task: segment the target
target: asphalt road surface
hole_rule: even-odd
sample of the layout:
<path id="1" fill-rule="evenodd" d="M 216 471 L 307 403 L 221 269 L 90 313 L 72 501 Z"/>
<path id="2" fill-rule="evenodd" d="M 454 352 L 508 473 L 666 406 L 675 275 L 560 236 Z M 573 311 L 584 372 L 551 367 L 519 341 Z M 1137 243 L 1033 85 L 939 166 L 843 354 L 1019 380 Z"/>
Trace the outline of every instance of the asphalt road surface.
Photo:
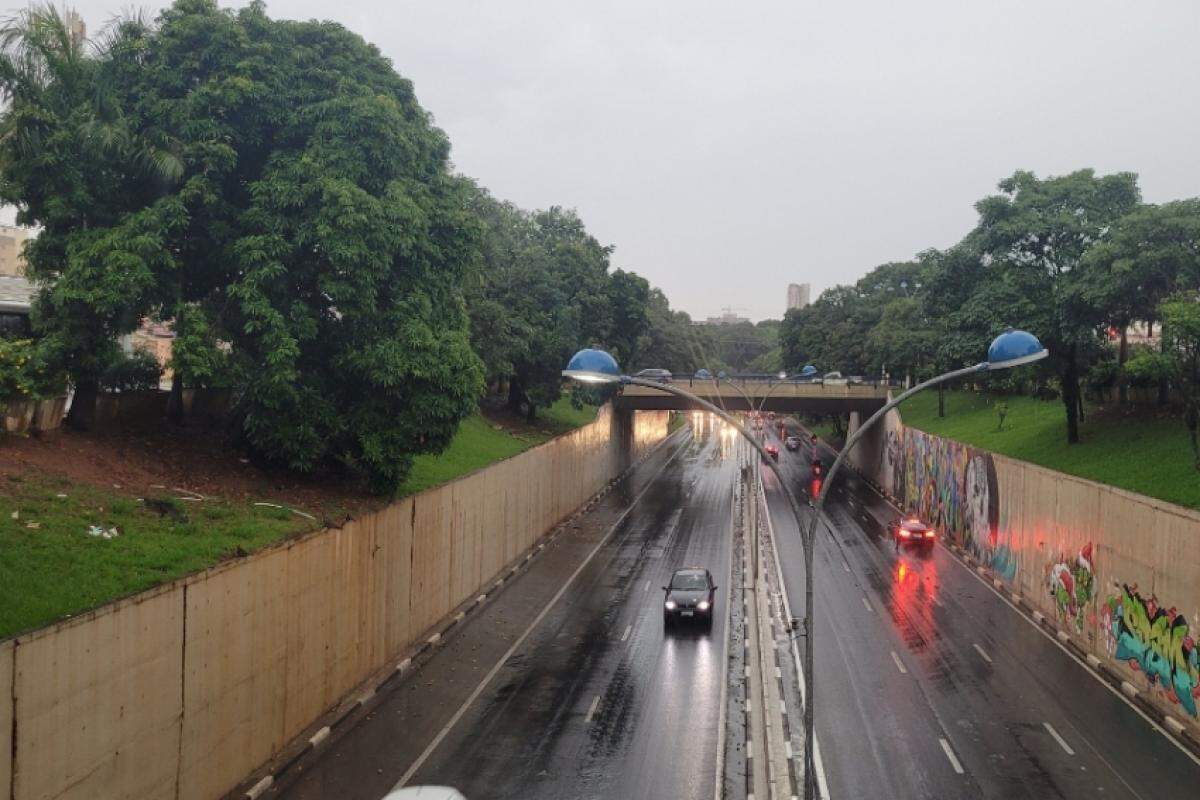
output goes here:
<path id="1" fill-rule="evenodd" d="M 886 528 L 896 511 L 852 473 L 842 472 L 826 505 L 835 532 L 819 527 L 814 593 L 815 640 L 816 732 L 832 798 L 1140 798 L 1144 800 L 1200 798 L 1200 765 L 1024 618 L 941 545 L 925 552 L 894 548 Z M 804 565 L 798 531 L 773 474 L 763 469 L 765 487 L 793 613 L 802 614 Z M 780 466 L 799 498 L 808 490 L 811 452 L 807 445 L 795 453 L 780 447 Z"/>
<path id="2" fill-rule="evenodd" d="M 665 467 L 648 464 L 638 472 L 657 475 L 606 497 L 597 513 L 613 515 L 634 503 L 606 541 L 597 533 L 579 547 L 604 542 L 557 603 L 545 604 L 544 597 L 570 574 L 566 560 L 556 573 L 552 560 L 514 582 L 496 602 L 373 711 L 275 795 L 296 798 L 379 798 L 407 775 L 407 785 L 450 785 L 474 800 L 497 798 L 711 798 L 716 777 L 725 641 L 724 603 L 729 573 L 731 496 L 736 469 L 731 440 L 715 434 L 685 439 L 676 458 L 658 457 Z M 716 614 L 712 631 L 677 629 L 664 633 L 661 589 L 674 569 L 692 564 L 709 568 L 718 582 Z M 515 618 L 527 619 L 538 604 L 549 610 L 490 680 L 482 679 L 502 648 L 517 640 L 519 627 L 507 627 Z M 456 708 L 463 697 L 462 714 L 443 725 L 446 710 Z M 468 691 L 483 688 L 472 700 Z"/>

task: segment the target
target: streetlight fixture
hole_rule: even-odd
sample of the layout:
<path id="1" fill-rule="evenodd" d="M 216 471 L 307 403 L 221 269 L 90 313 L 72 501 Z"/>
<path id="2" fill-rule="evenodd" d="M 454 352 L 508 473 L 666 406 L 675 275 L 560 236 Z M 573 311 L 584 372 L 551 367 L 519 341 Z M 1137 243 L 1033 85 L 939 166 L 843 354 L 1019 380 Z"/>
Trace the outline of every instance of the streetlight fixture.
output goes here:
<path id="1" fill-rule="evenodd" d="M 846 456 L 863 435 L 891 410 L 913 395 L 927 388 L 960 377 L 1024 365 L 1046 358 L 1049 354 L 1036 337 L 1030 333 L 1009 328 L 990 343 L 986 361 L 932 378 L 905 391 L 878 410 L 847 439 L 836 458 L 815 498 L 814 512 L 804 537 L 803 545 L 806 556 L 805 575 L 805 652 L 803 669 L 807 685 L 807 701 L 805 705 L 805 799 L 812 800 L 815 793 L 812 758 L 814 717 L 813 652 L 813 632 L 811 616 L 813 583 L 813 545 L 818 521 L 822 516 L 825 502 L 832 484 Z"/>

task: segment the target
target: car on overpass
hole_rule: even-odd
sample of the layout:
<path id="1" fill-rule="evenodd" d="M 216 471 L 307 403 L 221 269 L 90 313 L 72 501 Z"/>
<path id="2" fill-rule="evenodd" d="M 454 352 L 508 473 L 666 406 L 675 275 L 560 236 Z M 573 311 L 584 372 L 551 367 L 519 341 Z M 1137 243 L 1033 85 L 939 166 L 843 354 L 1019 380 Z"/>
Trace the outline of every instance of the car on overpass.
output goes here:
<path id="1" fill-rule="evenodd" d="M 795 451 L 799 450 L 802 444 L 802 441 L 800 437 L 792 434 L 785 439 L 785 448 L 790 451 Z"/>
<path id="2" fill-rule="evenodd" d="M 668 629 L 678 622 L 696 622 L 711 630 L 712 625 L 716 586 L 709 570 L 699 567 L 690 567 L 677 570 L 673 573 L 670 583 L 663 587 L 665 594 L 663 610 L 664 618 L 664 628 Z"/>
<path id="3" fill-rule="evenodd" d="M 669 370 L 658 368 L 648 368 L 635 373 L 633 377 L 660 383 L 672 383 L 672 374 Z"/>
<path id="4" fill-rule="evenodd" d="M 768 456 L 777 461 L 779 457 L 779 450 L 778 446 L 772 443 L 768 443 L 763 447 Z"/>

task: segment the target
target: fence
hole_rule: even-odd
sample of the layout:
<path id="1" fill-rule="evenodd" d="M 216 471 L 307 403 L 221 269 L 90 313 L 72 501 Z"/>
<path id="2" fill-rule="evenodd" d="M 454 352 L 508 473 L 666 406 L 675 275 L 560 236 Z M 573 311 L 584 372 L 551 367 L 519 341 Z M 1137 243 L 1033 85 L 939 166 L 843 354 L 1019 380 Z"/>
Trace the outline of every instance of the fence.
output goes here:
<path id="1" fill-rule="evenodd" d="M 1200 625 L 1200 512 L 987 452 L 903 426 L 898 416 L 889 414 L 883 436 L 853 460 L 904 508 L 915 508 L 992 574 L 1071 636 L 1073 641 L 1137 688 L 1160 709 L 1200 735 L 1200 649 L 1195 642 Z"/>
<path id="2" fill-rule="evenodd" d="M 592 424 L 488 468 L 398 502 L 339 529 L 324 530 L 0 644 L 0 687 L 13 687 L 0 693 L 0 790 L 15 800 L 51 798 L 215 798 L 223 795 L 353 689 L 490 580 L 545 532 L 618 474 L 628 459 L 641 454 L 667 435 L 665 411 L 630 415 L 631 440 L 607 410 Z"/>

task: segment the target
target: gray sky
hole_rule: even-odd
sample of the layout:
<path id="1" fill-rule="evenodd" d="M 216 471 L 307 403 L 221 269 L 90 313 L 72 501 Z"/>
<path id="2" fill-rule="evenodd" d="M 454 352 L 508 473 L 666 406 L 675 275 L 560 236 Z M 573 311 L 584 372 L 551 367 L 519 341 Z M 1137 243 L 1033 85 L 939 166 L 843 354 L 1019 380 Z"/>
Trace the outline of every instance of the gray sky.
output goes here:
<path id="1" fill-rule="evenodd" d="M 711 3 L 694 0 L 499 0 L 483 1 L 274 0 L 267 9 L 275 17 L 336 19 L 376 44 L 414 84 L 421 102 L 451 137 L 455 165 L 502 197 L 532 209 L 554 204 L 575 207 L 600 241 L 616 245 L 614 266 L 635 270 L 665 290 L 673 305 L 702 318 L 728 306 L 755 319 L 782 316 L 788 282 L 811 282 L 815 291 L 856 279 L 877 264 L 956 242 L 975 222 L 972 204 L 1018 167 L 1054 175 L 1089 165 L 1101 172 L 1135 170 L 1148 202 L 1200 195 L 1200 0 L 908 0 L 904 2 L 782 0 Z M 128 0 L 84 0 L 77 4 L 92 30 Z"/>

